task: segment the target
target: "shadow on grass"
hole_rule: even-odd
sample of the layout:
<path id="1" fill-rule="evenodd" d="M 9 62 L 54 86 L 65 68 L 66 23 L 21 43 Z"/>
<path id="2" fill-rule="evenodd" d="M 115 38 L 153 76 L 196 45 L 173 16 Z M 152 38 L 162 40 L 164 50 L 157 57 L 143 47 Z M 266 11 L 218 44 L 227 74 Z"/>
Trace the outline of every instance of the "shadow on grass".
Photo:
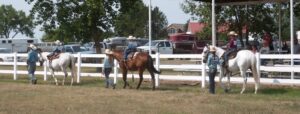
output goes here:
<path id="1" fill-rule="evenodd" d="M 260 90 L 260 93 L 270 95 L 278 95 L 285 94 L 289 92 L 291 92 L 286 89 L 282 88 L 274 89 L 276 88 L 266 89 L 267 88 Z"/>

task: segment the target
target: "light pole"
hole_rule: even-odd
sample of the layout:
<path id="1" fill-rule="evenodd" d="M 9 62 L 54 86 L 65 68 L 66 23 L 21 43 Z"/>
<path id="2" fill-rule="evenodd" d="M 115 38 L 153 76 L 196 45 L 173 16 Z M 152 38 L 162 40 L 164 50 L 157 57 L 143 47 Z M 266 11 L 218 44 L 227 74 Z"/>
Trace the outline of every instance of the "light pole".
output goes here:
<path id="1" fill-rule="evenodd" d="M 151 22 L 151 8 L 152 10 L 151 5 L 151 0 L 149 0 L 149 56 L 151 53 L 151 39 L 152 35 L 151 37 L 151 30 L 152 28 L 151 25 L 152 27 Z"/>

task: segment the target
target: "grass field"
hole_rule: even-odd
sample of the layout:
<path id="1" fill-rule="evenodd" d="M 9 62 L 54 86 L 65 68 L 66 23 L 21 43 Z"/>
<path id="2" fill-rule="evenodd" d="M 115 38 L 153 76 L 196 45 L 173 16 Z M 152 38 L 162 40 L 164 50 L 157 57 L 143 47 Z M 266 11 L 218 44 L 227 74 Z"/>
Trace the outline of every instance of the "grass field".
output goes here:
<path id="1" fill-rule="evenodd" d="M 254 90 L 253 85 L 249 85 L 244 95 L 240 95 L 239 92 L 242 85 L 233 85 L 233 88 L 230 93 L 225 93 L 217 85 L 217 95 L 210 95 L 207 91 L 207 89 L 201 89 L 197 82 L 182 82 L 162 81 L 160 86 L 156 91 L 152 91 L 150 83 L 148 80 L 144 81 L 140 90 L 132 89 L 122 89 L 122 82 L 120 79 L 116 90 L 104 88 L 104 79 L 100 78 L 84 77 L 83 76 L 81 84 L 76 84 L 72 87 L 68 86 L 55 86 L 52 80 L 44 82 L 40 78 L 37 85 L 29 85 L 26 76 L 20 76 L 18 80 L 14 81 L 11 76 L 0 75 L 0 80 L 0 114 L 12 114 L 19 113 L 34 114 L 38 113 L 47 114 L 67 114 L 65 113 L 80 114 L 136 114 L 152 113 L 171 114 L 209 114 L 258 113 L 263 113 L 265 114 L 272 113 L 278 114 L 299 113 L 300 109 L 300 89 L 296 87 L 280 86 L 268 86 L 262 85 L 262 88 L 257 95 L 253 94 Z M 130 82 L 135 88 L 137 81 Z"/>

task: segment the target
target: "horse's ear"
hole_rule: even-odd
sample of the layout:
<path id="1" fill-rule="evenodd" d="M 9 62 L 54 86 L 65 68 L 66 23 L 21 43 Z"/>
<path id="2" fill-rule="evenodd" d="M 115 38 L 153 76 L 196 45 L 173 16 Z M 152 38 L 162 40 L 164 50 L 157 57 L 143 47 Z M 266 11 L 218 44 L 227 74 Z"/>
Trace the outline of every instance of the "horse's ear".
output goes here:
<path id="1" fill-rule="evenodd" d="M 208 50 L 210 45 L 208 43 L 207 42 L 206 47 Z"/>

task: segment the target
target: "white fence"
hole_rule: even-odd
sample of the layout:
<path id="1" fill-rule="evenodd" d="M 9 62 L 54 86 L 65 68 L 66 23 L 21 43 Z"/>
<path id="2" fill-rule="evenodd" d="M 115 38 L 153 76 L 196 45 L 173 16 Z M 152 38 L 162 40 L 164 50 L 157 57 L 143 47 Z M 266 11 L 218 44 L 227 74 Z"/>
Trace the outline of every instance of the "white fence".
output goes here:
<path id="1" fill-rule="evenodd" d="M 156 86 L 159 86 L 159 80 L 163 79 L 164 80 L 171 80 L 194 81 L 202 81 L 202 87 L 205 87 L 205 82 L 208 78 L 204 72 L 208 69 L 205 64 L 171 64 L 173 65 L 167 64 L 160 64 L 160 59 L 196 59 L 197 61 L 201 61 L 202 54 L 157 54 L 155 55 L 151 55 L 155 60 L 155 65 L 159 70 L 166 69 L 170 69 L 184 71 L 190 71 L 202 73 L 201 77 L 200 75 L 185 76 L 179 75 L 173 76 L 175 75 L 156 75 Z M 261 55 L 257 53 L 258 63 L 258 68 L 260 72 L 291 72 L 291 79 L 273 78 L 261 78 L 261 83 L 268 84 L 289 84 L 293 85 L 300 84 L 300 79 L 295 79 L 294 74 L 296 72 L 300 72 L 300 66 L 294 65 L 293 64 L 287 65 L 281 64 L 277 64 L 270 66 L 260 66 L 260 59 L 270 59 L 275 60 L 279 59 L 280 61 L 289 62 L 295 60 L 291 58 L 300 58 L 300 55 L 295 55 L 285 54 L 277 55 L 271 54 L 265 55 Z M 81 60 L 88 58 L 97 58 L 102 59 L 106 56 L 103 54 L 83 54 L 79 53 L 73 55 L 78 59 L 76 64 L 77 68 L 77 81 L 79 84 L 81 76 L 98 76 L 96 77 L 102 76 L 100 72 L 98 73 L 82 73 L 80 68 L 86 67 L 90 68 L 92 67 L 96 68 L 97 67 L 103 67 L 103 64 L 93 63 L 82 63 Z M 27 54 L 21 54 L 14 53 L 10 54 L 0 54 L 0 56 L 9 56 L 13 57 L 13 62 L 0 62 L 0 65 L 13 66 L 12 70 L 0 70 L 0 74 L 13 74 L 13 79 L 17 81 L 18 74 L 27 74 L 27 71 L 25 70 L 22 71 L 17 69 L 19 65 L 20 66 L 24 66 L 27 64 L 24 62 L 17 62 L 17 57 L 27 57 Z M 46 82 L 47 76 L 51 74 L 47 71 L 46 65 L 44 65 L 44 71 L 36 71 L 36 75 L 43 75 Z M 118 72 L 118 68 L 114 66 L 114 73 L 110 75 L 114 78 L 114 83 L 117 83 L 117 77 L 122 77 Z M 230 82 L 242 83 L 243 79 L 240 77 L 232 77 Z M 248 82 L 254 82 L 251 76 L 248 80 Z M 145 78 L 150 78 L 150 75 L 144 75 Z M 63 75 L 63 73 L 59 72 L 55 75 Z M 117 66 L 117 61 L 114 62 L 115 66 Z M 138 78 L 138 75 L 133 75 L 137 78 Z"/>

